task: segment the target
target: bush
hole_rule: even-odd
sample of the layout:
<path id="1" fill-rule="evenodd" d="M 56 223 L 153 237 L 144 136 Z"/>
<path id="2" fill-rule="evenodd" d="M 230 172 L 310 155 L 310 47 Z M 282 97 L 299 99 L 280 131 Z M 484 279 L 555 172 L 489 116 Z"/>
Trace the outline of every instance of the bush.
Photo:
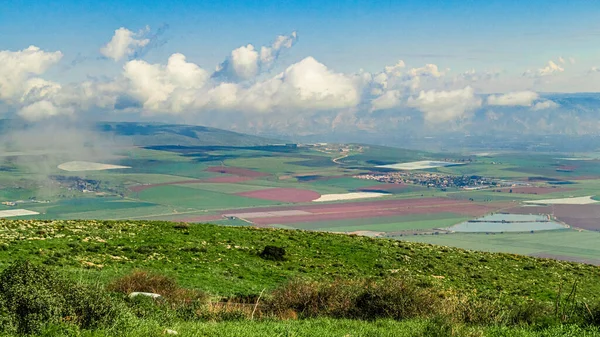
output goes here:
<path id="1" fill-rule="evenodd" d="M 262 258 L 266 260 L 279 261 L 284 261 L 286 252 L 285 249 L 280 247 L 268 245 L 263 250 L 259 255 Z"/>
<path id="2" fill-rule="evenodd" d="M 310 317 L 326 316 L 338 318 L 348 317 L 351 310 L 356 293 L 360 289 L 360 284 L 356 282 L 346 281 L 337 281 L 332 283 L 298 280 L 294 280 L 275 290 L 267 303 L 268 309 L 277 315 L 287 314 L 291 311 L 295 312 L 302 318 Z"/>
<path id="3" fill-rule="evenodd" d="M 387 318 L 400 319 L 426 316 L 435 310 L 438 300 L 431 292 L 420 288 L 402 279 L 396 278 L 390 278 L 379 282 L 365 280 L 359 281 L 316 282 L 296 280 L 289 283 L 273 292 L 269 304 L 269 309 L 278 315 L 294 310 L 302 317 L 312 317 L 325 316 L 337 318 L 355 318 L 371 320 L 381 318 Z"/>
<path id="4" fill-rule="evenodd" d="M 139 270 L 136 270 L 131 273 L 113 281 L 109 286 L 109 290 L 119 292 L 127 295 L 133 292 L 143 292 L 158 293 L 165 297 L 174 292 L 178 289 L 175 279 L 162 275 Z"/>
<path id="5" fill-rule="evenodd" d="M 357 318 L 371 320 L 379 318 L 390 318 L 398 320 L 416 317 L 425 317 L 432 313 L 437 309 L 438 299 L 433 294 L 433 290 L 424 290 L 405 280 L 400 278 L 389 278 L 379 282 L 367 282 L 363 289 L 354 301 L 353 310 L 353 316 Z"/>
<path id="6" fill-rule="evenodd" d="M 65 279 L 55 272 L 42 266 L 34 265 L 26 261 L 19 261 L 5 269 L 0 275 L 0 307 L 3 312 L 1 323 L 3 331 L 15 330 L 21 334 L 38 333 L 47 325 L 73 324 L 83 328 L 90 328 L 113 321 L 117 313 L 113 300 L 109 298 L 103 289 L 78 285 Z"/>
<path id="7" fill-rule="evenodd" d="M 167 300 L 171 308 L 176 310 L 181 315 L 188 317 L 193 316 L 200 306 L 208 301 L 209 295 L 201 291 L 179 287 L 175 279 L 169 277 L 164 275 L 138 270 L 113 281 L 109 286 L 109 290 L 119 292 L 127 295 L 133 292 L 147 292 L 160 294 L 163 298 Z M 135 302 L 129 301 L 130 304 Z"/>

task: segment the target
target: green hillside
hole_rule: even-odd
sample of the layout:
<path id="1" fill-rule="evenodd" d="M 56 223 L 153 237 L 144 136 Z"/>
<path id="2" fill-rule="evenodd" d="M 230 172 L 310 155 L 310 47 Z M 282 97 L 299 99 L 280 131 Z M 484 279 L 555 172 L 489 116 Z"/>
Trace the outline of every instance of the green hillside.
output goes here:
<path id="1" fill-rule="evenodd" d="M 15 272 L 14 260 L 18 258 L 49 269 L 84 287 L 105 287 L 119 279 L 132 290 L 149 291 L 131 285 L 131 272 L 140 270 L 171 279 L 184 289 L 194 289 L 214 300 L 211 307 L 198 307 L 184 315 L 180 306 L 190 305 L 188 300 L 167 305 L 126 300 L 113 289 L 108 295 L 125 313 L 134 313 L 136 327 L 126 334 L 160 335 L 165 327 L 176 327 L 186 335 L 259 336 L 261 331 L 271 331 L 273 335 L 309 336 L 311 331 L 323 335 L 342 336 L 356 330 L 355 336 L 422 336 L 451 331 L 455 335 L 532 336 L 543 330 L 549 336 L 563 336 L 565 332 L 597 334 L 595 317 L 600 311 L 600 269 L 594 266 L 507 254 L 486 253 L 418 243 L 313 232 L 181 224 L 165 222 L 62 221 L 35 221 L 18 220 L 0 222 L 0 269 L 7 270 L 0 277 L 0 312 L 10 313 L 10 300 L 2 299 L 2 294 L 16 274 L 36 272 L 28 266 L 25 272 Z M 284 248 L 283 260 L 271 259 L 263 251 L 268 246 Z M 123 334 L 113 322 L 113 328 L 85 326 L 101 335 Z M 248 321 L 252 305 L 261 299 L 261 318 Z M 214 304 L 225 301 L 242 302 L 247 306 L 224 308 Z M 288 311 L 293 311 L 293 321 L 285 320 Z M 390 335 L 389 329 L 401 331 Z"/>
<path id="2" fill-rule="evenodd" d="M 186 146 L 256 146 L 277 143 L 283 143 L 280 141 L 213 128 L 201 126 L 172 124 L 150 123 L 124 122 L 101 122 L 96 124 L 94 128 L 98 131 L 119 138 L 125 138 L 132 142 L 132 145 L 143 146 L 175 145 Z"/>

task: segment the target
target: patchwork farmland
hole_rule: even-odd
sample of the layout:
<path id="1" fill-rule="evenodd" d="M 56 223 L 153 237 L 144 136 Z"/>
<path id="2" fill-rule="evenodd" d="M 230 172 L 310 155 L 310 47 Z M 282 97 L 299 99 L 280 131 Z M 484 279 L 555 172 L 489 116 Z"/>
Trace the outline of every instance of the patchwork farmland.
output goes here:
<path id="1" fill-rule="evenodd" d="M 86 164 L 70 168 L 85 168 L 85 172 L 65 171 L 57 166 L 70 161 L 58 159 L 49 177 L 36 177 L 17 171 L 0 172 L 0 197 L 5 204 L 0 206 L 1 215 L 24 219 L 144 219 L 240 226 L 273 227 L 336 232 L 419 240 L 433 243 L 440 239 L 436 233 L 449 233 L 445 228 L 492 213 L 507 212 L 518 214 L 550 214 L 572 229 L 555 231 L 552 235 L 568 232 L 600 230 L 596 220 L 600 215 L 595 196 L 600 194 L 600 171 L 595 160 L 567 160 L 560 156 L 490 153 L 485 156 L 438 155 L 415 151 L 371 146 L 317 144 L 299 147 L 269 146 L 232 147 L 198 146 L 135 147 L 123 149 L 108 166 Z M 454 186 L 443 188 L 410 182 L 395 183 L 355 178 L 362 175 L 383 174 L 399 170 L 405 173 L 428 177 L 443 184 L 445 177 L 466 176 L 475 183 L 485 177 L 508 185 L 469 190 Z M 481 234 L 456 233 L 445 235 L 443 243 L 480 249 Z M 503 247 L 506 251 L 519 251 L 526 241 L 515 240 L 511 245 L 489 244 L 491 248 Z M 535 205 L 554 200 L 579 204 L 583 199 L 591 205 Z M 560 257 L 582 258 L 580 253 L 571 248 L 561 251 Z M 24 163 L 37 160 L 34 155 L 18 161 Z M 531 254 L 551 254 L 545 250 Z M 29 212 L 13 212 L 23 208 Z M 48 181 L 42 187 L 39 181 Z"/>

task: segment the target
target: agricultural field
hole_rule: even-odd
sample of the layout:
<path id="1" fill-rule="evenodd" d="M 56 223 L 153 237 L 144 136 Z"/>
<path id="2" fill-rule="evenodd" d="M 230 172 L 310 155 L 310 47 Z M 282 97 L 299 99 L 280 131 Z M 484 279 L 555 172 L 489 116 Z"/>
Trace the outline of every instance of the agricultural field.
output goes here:
<path id="1" fill-rule="evenodd" d="M 112 219 L 161 220 L 194 223 L 208 222 L 228 226 L 251 226 L 323 231 L 418 240 L 435 243 L 443 236 L 445 245 L 465 245 L 469 238 L 481 238 L 480 234 L 454 233 L 453 226 L 493 213 L 542 214 L 554 216 L 561 225 L 545 228 L 559 236 L 563 233 L 598 231 L 600 184 L 600 159 L 583 154 L 528 154 L 503 152 L 476 154 L 442 154 L 358 144 L 269 144 L 269 140 L 249 138 L 247 142 L 238 137 L 239 144 L 154 144 L 119 147 L 109 155 L 97 158 L 68 156 L 64 153 L 42 152 L 4 154 L 0 177 L 0 216 L 21 219 Z M 422 179 L 421 184 L 412 181 L 360 179 L 356 177 L 372 174 L 384 175 L 391 172 L 407 172 Z M 448 178 L 461 176 L 485 180 L 487 185 L 467 189 L 443 184 Z M 509 252 L 530 251 L 525 243 L 517 240 L 503 248 Z M 555 255 L 577 258 L 579 253 L 569 250 Z M 497 225 L 486 232 L 501 232 L 501 226 Z M 498 246 L 491 241 L 488 248 L 494 250 Z M 488 185 L 493 179 L 498 185 Z M 133 126 L 127 125 L 128 133 Z"/>

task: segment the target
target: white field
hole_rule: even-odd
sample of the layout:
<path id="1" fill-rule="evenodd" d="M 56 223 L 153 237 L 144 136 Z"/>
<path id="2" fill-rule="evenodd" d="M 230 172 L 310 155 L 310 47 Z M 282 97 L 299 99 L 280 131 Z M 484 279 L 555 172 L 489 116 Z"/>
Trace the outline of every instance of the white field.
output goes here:
<path id="1" fill-rule="evenodd" d="M 582 197 L 563 198 L 555 199 L 535 200 L 525 201 L 523 203 L 543 205 L 562 204 L 580 205 L 593 204 L 597 203 L 600 201 L 593 200 L 591 196 L 586 196 Z"/>
<path id="2" fill-rule="evenodd" d="M 35 215 L 39 214 L 38 212 L 22 209 L 11 209 L 13 210 L 8 210 L 0 211 L 0 218 L 14 217 L 18 216 Z"/>
<path id="3" fill-rule="evenodd" d="M 587 161 L 598 160 L 597 158 L 587 157 L 572 157 L 568 158 L 557 158 L 555 159 L 570 161 Z"/>
<path id="4" fill-rule="evenodd" d="M 58 165 L 58 168 L 62 170 L 71 172 L 90 171 L 95 171 L 117 169 L 127 169 L 132 167 L 124 166 L 107 164 L 91 162 L 81 161 L 71 161 Z"/>
<path id="5" fill-rule="evenodd" d="M 352 192 L 354 193 L 334 194 L 328 194 L 322 195 L 317 199 L 313 200 L 313 202 L 326 202 L 330 201 L 351 200 L 356 199 L 375 198 L 389 195 L 387 193 L 369 192 Z"/>
<path id="6" fill-rule="evenodd" d="M 443 167 L 461 165 L 465 165 L 465 163 L 461 163 L 438 161 L 431 161 L 427 160 L 425 161 L 419 161 L 413 162 L 392 164 L 386 165 L 380 165 L 375 167 L 384 168 L 388 168 L 402 170 L 416 170 Z"/>

